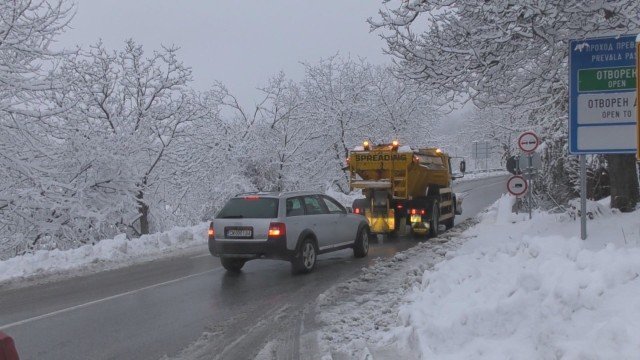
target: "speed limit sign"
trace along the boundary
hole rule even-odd
[[[528,186],[527,182],[524,177],[519,175],[516,175],[509,178],[507,182],[507,188],[510,193],[515,196],[521,196],[527,192]]]
[[[518,145],[521,150],[526,153],[531,153],[535,151],[539,145],[540,141],[538,137],[533,131],[528,131],[521,134],[518,138]]]

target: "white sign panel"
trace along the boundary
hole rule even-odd
[[[578,141],[578,147],[582,148],[595,147],[593,148],[605,149],[610,143],[612,138],[616,139],[617,144],[630,149],[636,147],[636,134],[629,126],[621,125],[612,125],[607,127],[607,136],[603,136],[602,129],[599,127],[581,127],[577,129]]]
[[[634,117],[636,97],[634,92],[627,92],[624,93],[588,94],[582,94],[578,95],[578,124],[600,124],[623,123],[635,123]]]

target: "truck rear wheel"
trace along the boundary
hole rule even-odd
[[[432,203],[432,208],[431,217],[430,228],[429,233],[430,237],[437,237],[439,233],[439,229],[440,211],[439,203],[436,199]]]
[[[455,224],[455,215],[452,216],[452,217],[444,222],[445,226],[447,230],[451,229]]]

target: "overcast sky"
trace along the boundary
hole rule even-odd
[[[361,56],[376,64],[390,62],[389,57],[381,53],[384,43],[376,33],[370,33],[366,18],[376,16],[383,0],[241,0],[129,0],[77,0],[77,13],[69,29],[59,40],[63,47],[92,44],[101,38],[109,48],[122,48],[126,38],[132,38],[150,52],[162,44],[179,46],[181,59],[193,68],[194,86],[203,91],[218,79],[239,97],[243,105],[251,105],[258,96],[257,86],[263,85],[269,77],[282,70],[291,78],[300,79],[304,73],[299,61],[315,62],[338,52],[343,55]]]

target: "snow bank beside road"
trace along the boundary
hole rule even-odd
[[[167,254],[177,250],[206,244],[208,222],[192,227],[174,228],[166,232],[141,236],[135,239],[127,239],[126,235],[122,234],[112,239],[103,240],[94,245],[86,245],[79,248],[64,251],[56,250],[42,250],[34,253],[16,257],[0,262],[0,283],[24,278],[45,276],[86,270],[100,264],[109,264],[113,267],[122,266]]]
[[[360,277],[335,286],[317,298],[314,318],[319,326],[317,331],[304,336],[302,340],[316,339],[322,355],[309,358],[402,359],[543,359],[552,358],[575,359],[633,359],[640,353],[640,306],[637,299],[640,295],[640,212],[621,214],[608,208],[608,200],[589,204],[589,237],[585,242],[579,239],[580,224],[573,208],[563,214],[535,213],[531,221],[526,214],[511,214],[512,198],[506,195],[474,220],[468,220],[434,240],[429,240],[391,258],[364,269]],[[479,224],[465,230],[473,221]]]
[[[512,203],[502,198],[484,215],[480,224],[466,232],[472,239],[465,243],[447,260],[436,264],[433,270],[424,272],[421,283],[408,296],[399,313],[399,325],[385,341],[409,348],[411,352],[424,358],[452,359],[469,358],[515,358],[522,359],[565,358],[569,359],[590,358],[598,359],[635,358],[640,351],[640,307],[637,300],[640,295],[640,229],[637,218],[640,212],[621,214],[610,211],[600,211],[589,223],[589,240],[579,240],[579,222],[566,215],[536,214],[531,222],[526,215],[516,215],[503,208]]]
[[[433,268],[434,264],[444,259],[447,254],[458,247],[468,239],[460,233],[473,224],[476,220],[470,219],[459,224],[436,239],[421,243],[390,258],[379,258],[370,266],[363,268],[360,276],[343,283],[338,284],[321,294],[316,300],[313,317],[319,329],[303,335],[300,343],[317,343],[319,350],[311,353],[302,353],[300,358],[319,359],[417,359],[417,353],[407,352],[405,345],[399,347],[396,340],[384,342],[394,330],[397,325],[399,307],[409,301],[406,296],[420,281],[425,270]]]

